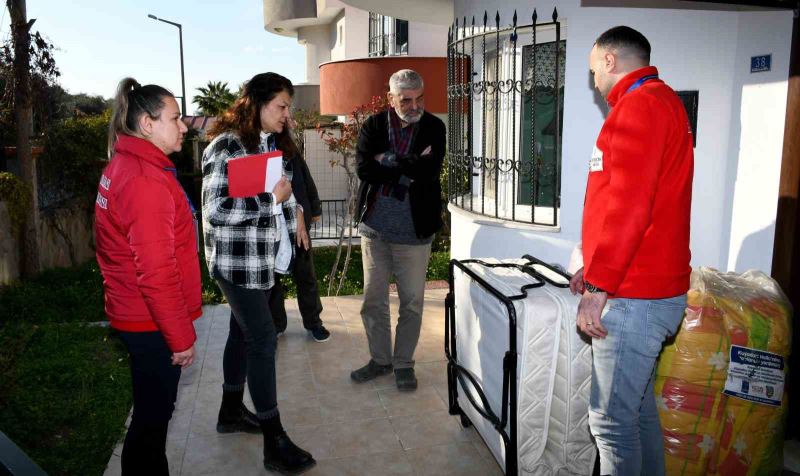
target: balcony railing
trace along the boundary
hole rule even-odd
[[[471,212],[506,220],[556,227],[559,223],[564,70],[566,42],[561,36],[561,26],[555,9],[550,22],[538,23],[535,9],[529,25],[518,25],[516,12],[510,27],[502,28],[499,12],[494,19],[494,25],[489,25],[488,15],[484,13],[482,24],[476,25],[474,17],[468,26],[466,17],[450,28],[448,51],[448,186],[450,203]]]
[[[371,12],[369,14],[369,57],[375,57],[403,55],[408,55],[408,21],[397,19]]]

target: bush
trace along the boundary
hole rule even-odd
[[[101,172],[107,161],[107,139],[110,111],[101,115],[68,119],[53,125],[48,130],[44,139],[44,151],[38,160],[41,204],[43,208],[51,204],[70,199],[77,199],[80,205],[90,207],[94,202]]]
[[[7,172],[0,172],[0,201],[5,202],[13,230],[14,235],[19,238],[26,220],[26,214],[30,205],[30,187],[22,181],[19,177]]]

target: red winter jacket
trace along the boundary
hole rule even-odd
[[[103,171],[95,206],[97,259],[104,279],[105,309],[112,327],[119,330],[134,332],[160,331],[173,352],[184,352],[194,344],[196,337],[192,321],[201,315],[201,282],[195,224],[187,196],[173,173],[175,165],[155,146],[147,140],[120,134],[115,145],[113,158]]]
[[[688,291],[691,271],[689,241],[693,163],[692,135],[684,107],[674,91],[659,79],[651,79],[628,93],[629,88],[642,77],[657,74],[656,67],[645,67],[628,74],[613,87],[606,99],[612,108],[597,139],[595,157],[603,157],[590,168],[583,217],[584,280],[608,292],[611,297],[656,299],[677,296]]]

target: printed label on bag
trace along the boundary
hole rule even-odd
[[[603,171],[603,151],[601,150],[595,145],[593,149],[592,155],[590,161],[590,172],[594,172]]]
[[[785,381],[784,364],[784,358],[777,354],[740,346],[734,345],[730,347],[730,358],[727,379],[725,385],[724,394],[755,402],[773,406],[780,406],[783,394]]]

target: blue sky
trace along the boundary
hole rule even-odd
[[[187,109],[193,113],[195,107],[191,102],[197,87],[203,86],[209,81],[227,81],[234,93],[241,83],[259,72],[276,71],[296,83],[305,80],[305,50],[295,39],[267,33],[263,25],[263,3],[258,0],[232,0],[223,2],[204,0],[137,0],[27,0],[28,19],[35,18],[34,30],[41,31],[58,49],[55,54],[57,64],[62,74],[60,84],[71,93],[84,93],[112,97],[118,80],[131,75],[143,84],[154,83],[168,88],[177,95],[181,95],[178,31],[176,27],[147,18],[148,13],[182,24],[187,98]],[[3,11],[0,15],[0,38],[9,37],[9,14],[3,1]]]

